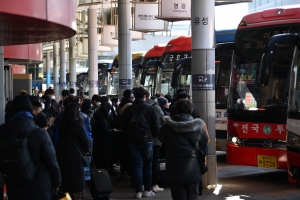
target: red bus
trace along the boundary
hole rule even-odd
[[[269,40],[273,35],[284,33],[295,33],[300,31],[300,8],[274,8],[246,15],[239,24],[235,38],[235,44],[241,55],[233,54],[227,109],[228,116],[227,157],[227,162],[233,164],[253,166],[276,169],[287,169],[287,153],[286,132],[287,108],[289,85],[289,71],[293,56],[291,45],[284,45],[279,43],[277,50],[273,58],[272,67],[268,71],[260,64],[262,56]],[[268,82],[265,77],[264,73],[268,73]]]
[[[156,79],[157,65],[155,61],[159,61],[165,49],[166,45],[155,45],[154,47],[147,51],[147,52],[144,56],[142,63],[142,71],[141,76],[144,77],[140,79],[140,83],[149,91],[151,95],[154,95],[155,93],[156,83]],[[153,61],[155,62],[150,62]]]

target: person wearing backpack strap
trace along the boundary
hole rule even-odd
[[[135,100],[132,105],[126,108],[123,114],[122,129],[127,131],[128,141],[130,145],[130,151],[133,168],[133,172],[132,176],[136,194],[134,197],[139,199],[143,196],[146,197],[155,196],[154,192],[151,191],[152,173],[153,144],[153,139],[158,131],[159,127],[158,122],[159,118],[153,106],[145,103],[147,92],[148,91],[141,87],[134,89]],[[142,194],[142,186],[143,184],[145,189]]]
[[[52,191],[58,189],[61,184],[61,176],[54,149],[50,138],[46,130],[37,127],[33,120],[31,103],[27,95],[17,95],[13,101],[13,109],[14,119],[10,122],[0,126],[0,170],[4,176],[7,187],[8,196],[10,200],[31,199],[36,199],[51,200]],[[16,143],[21,143],[22,145],[17,146]],[[26,160],[27,161],[22,163],[22,160]]]

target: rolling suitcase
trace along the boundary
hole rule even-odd
[[[91,167],[90,171],[91,179],[88,183],[89,183],[89,187],[93,200],[99,200],[110,199],[112,191],[113,191],[113,187],[108,173],[107,170],[103,169],[96,169],[92,167]]]

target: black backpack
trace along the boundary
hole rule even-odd
[[[0,171],[2,172],[4,179],[7,184],[15,184],[24,183],[32,180],[37,170],[37,166],[36,165],[31,158],[31,156],[27,146],[27,138],[7,137],[0,139]],[[28,135],[27,137],[39,129],[37,128]]]
[[[133,144],[141,144],[147,142],[149,137],[150,137],[150,133],[149,129],[148,124],[144,116],[144,115],[148,109],[147,108],[143,109],[140,113],[136,113],[133,109],[133,106],[130,110],[132,117],[129,123],[129,129],[128,138],[130,143]]]

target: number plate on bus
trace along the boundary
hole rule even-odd
[[[277,157],[273,156],[267,156],[261,155],[257,155],[258,168],[259,167],[266,168],[277,169]]]

